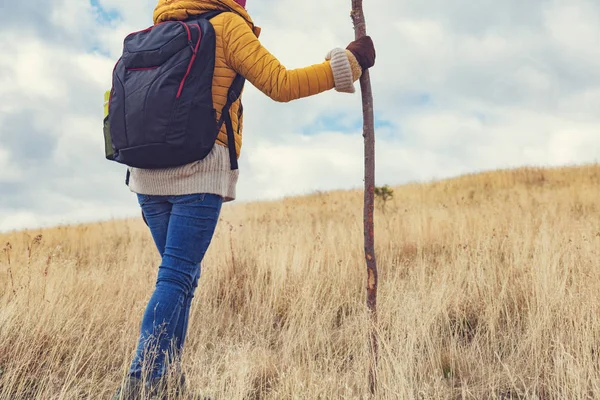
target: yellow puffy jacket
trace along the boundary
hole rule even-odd
[[[213,100],[218,119],[226,102],[227,92],[238,72],[257,88],[275,101],[284,102],[317,94],[334,88],[334,77],[329,61],[299,69],[288,70],[259,42],[260,28],[256,27],[246,10],[233,0],[160,0],[154,12],[154,24],[169,20],[186,20],[189,16],[217,10],[227,11],[211,19],[216,35],[216,58],[213,82]],[[240,100],[233,104],[230,111],[236,139],[236,150],[239,158],[242,141],[243,112]],[[227,146],[226,129],[223,125],[216,143]]]

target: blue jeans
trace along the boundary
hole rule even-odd
[[[167,363],[177,362],[181,355],[187,331],[190,307],[200,275],[200,264],[208,248],[215,230],[223,201],[222,197],[212,194],[191,194],[193,195],[170,196],[138,195],[138,200],[162,260],[158,273],[155,289],[148,303],[142,320],[137,350],[129,372],[130,376],[142,379],[158,379],[166,372]]]

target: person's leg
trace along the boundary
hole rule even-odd
[[[186,335],[187,335],[188,322],[189,318],[192,300],[193,300],[195,291],[198,285],[198,281],[200,276],[201,268],[199,264],[196,276],[192,284],[192,290],[184,300],[183,306],[180,315],[179,319],[174,332],[175,342],[175,346],[177,354],[176,356],[178,359],[181,358],[182,353]]]
[[[162,259],[166,243],[167,235],[172,206],[168,196],[158,196],[138,194],[138,200],[147,224],[159,253]],[[143,347],[143,341],[146,337],[140,331],[140,337],[138,343],[136,354],[130,367],[130,375],[134,377],[141,378],[141,366],[143,353],[139,350]],[[142,321],[141,331],[145,328]]]
[[[143,195],[137,195],[140,199],[140,204],[143,204],[142,212],[150,229],[161,258],[163,257],[166,244],[168,225],[171,213],[172,205],[170,202],[166,201],[167,197],[161,196],[154,196],[150,199]],[[194,292],[198,285],[198,281],[200,276],[200,264],[198,270],[193,282],[193,289],[189,295],[184,299],[183,306],[180,316],[175,329],[174,336],[176,340],[177,360],[178,362],[180,359],[186,335],[191,304],[194,297]],[[159,205],[159,200],[163,201]]]
[[[169,223],[171,213],[172,205],[169,201],[167,196],[138,195],[138,201],[141,207],[149,229],[161,258],[163,257],[166,242]]]
[[[197,195],[173,196],[169,198],[172,204],[166,243],[155,289],[144,314],[136,359],[130,371],[131,376],[142,377],[144,367],[150,367],[148,378],[158,378],[164,374],[165,361],[165,352],[170,352],[172,343],[179,347],[183,346],[189,313],[189,304],[197,283],[199,266],[210,243],[218,220],[222,203],[221,196],[206,194],[195,194]]]
[[[180,313],[179,319],[174,332],[174,339],[175,343],[176,357],[180,358],[186,338],[191,305],[198,283],[201,273],[201,263],[199,262],[195,271],[195,275],[192,281],[192,287],[188,294],[184,300],[182,309]],[[209,240],[205,243],[206,248],[203,251],[201,257],[203,258],[212,238],[220,213],[223,201],[222,197],[212,194],[206,194],[202,203],[195,203],[188,204],[193,208],[201,207],[206,208],[207,212],[195,213],[195,216],[203,220],[202,224],[208,224],[207,228],[211,234],[204,237]],[[185,208],[179,208],[174,202],[174,215],[180,212],[184,213]],[[181,202],[186,203],[185,198]]]

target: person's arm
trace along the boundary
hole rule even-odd
[[[223,43],[226,60],[229,66],[242,75],[257,88],[275,101],[285,102],[314,95],[334,88],[342,92],[354,92],[353,83],[361,77],[362,69],[350,50],[336,49],[329,53],[325,62],[298,69],[288,70],[263,46],[245,21],[239,16],[233,14],[224,22]]]

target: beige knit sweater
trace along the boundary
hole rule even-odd
[[[206,158],[183,166],[164,169],[151,169],[129,168],[130,174],[129,187],[132,192],[151,195],[181,195],[199,193],[210,193],[222,196],[225,202],[233,201],[236,197],[236,186],[240,170],[231,170],[228,148],[216,143],[211,152]],[[333,71],[336,91],[341,92],[354,93],[355,89],[353,84],[361,75],[362,71],[360,66],[350,51],[339,49],[333,49],[327,56]]]

